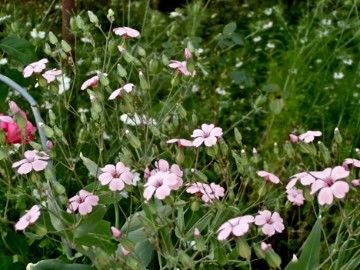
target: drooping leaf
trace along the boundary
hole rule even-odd
[[[93,161],[86,157],[85,158],[81,152],[80,154],[80,158],[82,159],[83,163],[88,170],[90,175],[97,177],[99,173],[99,169],[97,164]]]
[[[12,58],[16,60],[25,65],[30,63],[36,61],[36,57],[35,50],[34,46],[28,41],[22,38],[15,36],[8,36],[10,37],[6,37],[0,41],[0,49],[1,49],[7,54],[9,58]]]
[[[87,216],[83,217],[83,219],[75,230],[74,233],[74,237],[78,238],[83,236],[95,230],[95,228],[99,225],[103,218],[107,210],[105,206],[102,205],[97,207],[97,209]]]

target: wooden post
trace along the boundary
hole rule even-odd
[[[70,21],[71,15],[74,10],[75,6],[75,0],[62,0],[62,35],[63,39],[73,47],[74,43],[74,38],[70,31]]]

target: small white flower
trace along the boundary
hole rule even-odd
[[[257,36],[253,38],[253,42],[256,43],[260,41],[261,41],[262,37],[261,39],[261,36]]]
[[[271,42],[268,42],[266,46],[267,48],[271,49],[275,48],[275,44]]]
[[[199,86],[197,85],[193,85],[191,90],[194,94],[195,93],[199,91]]]
[[[0,65],[4,65],[8,63],[8,62],[7,58],[1,58],[0,61]]]
[[[324,37],[328,35],[329,33],[329,31],[327,30],[323,30],[325,31],[321,31],[319,34],[320,37]]]
[[[184,17],[181,13],[173,11],[172,13],[171,11],[169,17],[172,18],[181,17],[179,18],[184,18]]]
[[[64,92],[69,90],[70,88],[71,79],[67,76],[64,73],[63,75],[56,78],[59,83],[58,92],[60,95],[64,93]]]
[[[89,112],[89,109],[85,108],[79,108],[78,111],[80,113],[85,113]]]
[[[239,63],[238,61],[235,65],[236,68],[238,68],[242,66],[243,64],[243,63],[241,60]]]
[[[345,65],[351,66],[353,64],[353,60],[350,58],[346,59],[344,59],[343,62]]]
[[[322,25],[325,25],[330,26],[332,24],[332,20],[330,19],[322,19],[321,22]]]
[[[270,16],[271,15],[273,11],[272,8],[267,8],[264,10],[264,14],[268,16]]]
[[[339,80],[340,80],[344,78],[344,74],[341,72],[334,72],[334,76],[333,74],[334,79]]]
[[[226,95],[227,93],[223,88],[217,87],[215,90],[216,93],[220,95]]]
[[[269,23],[264,24],[262,28],[265,30],[271,28],[273,26],[273,22],[271,21],[267,22]]]
[[[89,38],[87,37],[83,37],[82,39],[81,37],[81,41],[84,43],[90,43],[90,45],[93,41]]]

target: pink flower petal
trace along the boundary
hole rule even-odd
[[[123,181],[122,180],[118,178],[114,178],[110,183],[109,185],[109,189],[112,191],[121,191],[123,190],[125,186]]]
[[[34,160],[36,161],[32,162],[32,166],[35,171],[41,171],[45,169],[47,167],[48,163],[47,161],[39,160]]]
[[[334,180],[342,179],[348,177],[350,173],[350,172],[346,170],[343,166],[337,166],[333,168],[331,172],[331,178]]]
[[[328,204],[330,205],[333,201],[333,195],[332,190],[328,187],[326,187],[321,189],[318,195],[318,201],[320,205]]]
[[[227,227],[225,228],[224,228],[220,231],[219,232],[217,238],[217,239],[221,241],[221,240],[225,240],[230,234],[232,230],[232,228],[231,227]]]
[[[17,171],[18,171],[19,174],[25,174],[29,173],[32,169],[32,167],[31,163],[25,163],[23,164],[19,167]]]
[[[335,197],[340,199],[345,197],[346,194],[349,190],[349,184],[343,181],[338,181],[334,183],[330,188],[331,189],[333,194]]]

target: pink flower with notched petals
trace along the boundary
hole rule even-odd
[[[194,194],[201,196],[201,199],[206,203],[213,203],[214,201],[219,199],[225,195],[224,192],[225,191],[223,187],[214,183],[208,184],[204,183],[196,182],[197,183],[189,184],[187,189],[186,190],[187,193]]]
[[[151,171],[152,176],[153,175],[158,172],[160,171],[164,172],[168,172],[176,175],[177,179],[177,183],[170,187],[174,190],[177,190],[179,187],[183,185],[183,181],[182,176],[183,176],[183,172],[180,167],[176,164],[172,164],[170,167],[169,163],[165,160],[161,159],[160,160],[155,162],[155,169]]]
[[[311,194],[315,194],[316,192],[320,190],[318,197],[318,201],[320,205],[328,204],[330,205],[333,201],[334,197],[341,199],[345,197],[346,194],[349,190],[349,184],[344,181],[339,181],[337,180],[345,178],[349,176],[349,172],[343,166],[337,166],[333,168],[328,168],[322,171],[316,172],[312,172],[312,175],[316,178],[315,182],[311,185]]]
[[[217,231],[218,235],[217,234],[217,239],[221,241],[226,239],[230,236],[233,235],[237,237],[239,237],[245,234],[249,231],[250,227],[250,225],[249,224],[254,222],[254,217],[250,215],[247,215],[238,217],[229,220],[222,224]]]
[[[166,142],[166,143],[173,144],[173,143],[177,144],[178,147],[192,147],[193,145],[192,141],[191,141],[184,139],[180,139],[174,138],[176,139],[171,139]]]
[[[302,185],[306,186],[311,185],[314,181],[315,183],[315,178],[312,174],[312,172],[300,172],[302,173],[298,173],[292,176],[291,175],[291,179],[289,182],[286,187],[287,190],[293,188],[296,184],[299,180],[300,181]]]
[[[182,61],[170,60],[170,64],[168,66],[171,68],[176,70],[176,72],[177,72],[184,75],[185,76],[190,76],[191,74],[191,72],[187,69],[187,65],[186,61]]]
[[[348,170],[350,166],[351,164],[351,166],[356,168],[360,168],[360,160],[355,159],[351,158],[346,158],[348,159],[345,159],[342,165],[346,170]]]
[[[23,159],[14,163],[13,162],[12,168],[17,168],[17,172],[20,174],[26,174],[32,171],[32,170],[36,171],[40,171],[44,170],[47,166],[48,164],[49,156],[44,152],[40,152],[36,150],[29,150],[24,153],[24,155],[25,159]]]
[[[69,205],[67,209],[67,212],[71,213],[75,213],[77,210],[80,214],[81,215],[85,215],[91,213],[94,206],[98,205],[99,199],[99,197],[85,190],[80,190],[78,195],[76,195],[69,199]]]
[[[313,141],[316,138],[314,137],[318,137],[322,135],[322,132],[318,131],[308,131],[298,136],[299,140],[305,142],[305,143],[309,143]]]
[[[130,168],[126,167],[122,162],[119,162],[115,165],[109,164],[107,165],[103,168],[101,168],[102,174],[100,174],[98,178],[102,185],[109,185],[109,189],[112,191],[121,191],[125,188],[125,184],[129,185],[133,185],[133,181],[134,175],[131,173]]]
[[[97,87],[99,79],[99,76],[97,75],[95,75],[84,82],[81,87],[81,90],[84,90],[91,87],[93,88]]]
[[[216,144],[217,140],[222,137],[223,133],[222,129],[219,127],[215,127],[215,125],[213,124],[202,124],[200,129],[196,129],[194,130],[192,135],[190,137],[195,138],[193,142],[193,146],[198,147],[202,144],[203,144],[204,142],[205,146],[210,147]]]
[[[26,78],[30,77],[33,73],[41,73],[46,67],[47,62],[48,64],[48,59],[44,58],[36,62],[34,62],[26,66],[23,71],[23,76]]]
[[[36,205],[33,205],[31,209],[27,211],[25,215],[23,215],[15,225],[15,230],[24,230],[30,225],[36,222],[38,219],[40,215],[40,206]]]
[[[42,74],[43,78],[45,78],[48,84],[49,83],[50,83],[56,80],[56,77],[61,75],[62,73],[62,71],[57,69],[52,69],[47,71]]]
[[[290,189],[287,189],[286,191],[288,200],[294,205],[299,206],[303,205],[304,203],[304,199],[305,199],[303,195],[303,190],[298,189],[294,187]]]
[[[109,100],[114,100],[116,97],[121,96],[124,91],[128,93],[132,92],[134,87],[134,84],[130,83],[129,83],[127,84],[126,84],[122,87],[112,92],[108,99]]]
[[[265,181],[275,183],[273,184],[278,184],[280,181],[280,179],[275,175],[266,171],[257,171],[257,175],[263,178]]]
[[[140,32],[132,28],[128,27],[116,27],[118,28],[114,28],[113,31],[115,34],[116,35],[123,37],[125,39],[130,38],[128,37],[135,38],[140,36]]]
[[[283,219],[280,216],[278,212],[274,212],[272,213],[268,210],[262,210],[264,211],[259,211],[259,213],[255,218],[255,224],[261,227],[264,234],[270,236],[274,235],[276,233],[281,233],[285,228],[283,223]]]
[[[173,186],[177,185],[178,182],[176,174],[168,172],[159,171],[155,173],[156,174],[150,176],[144,186],[145,188],[143,195],[146,200],[149,201],[153,195],[156,199],[162,200],[166,198],[166,197],[170,195],[171,191],[173,190]]]

